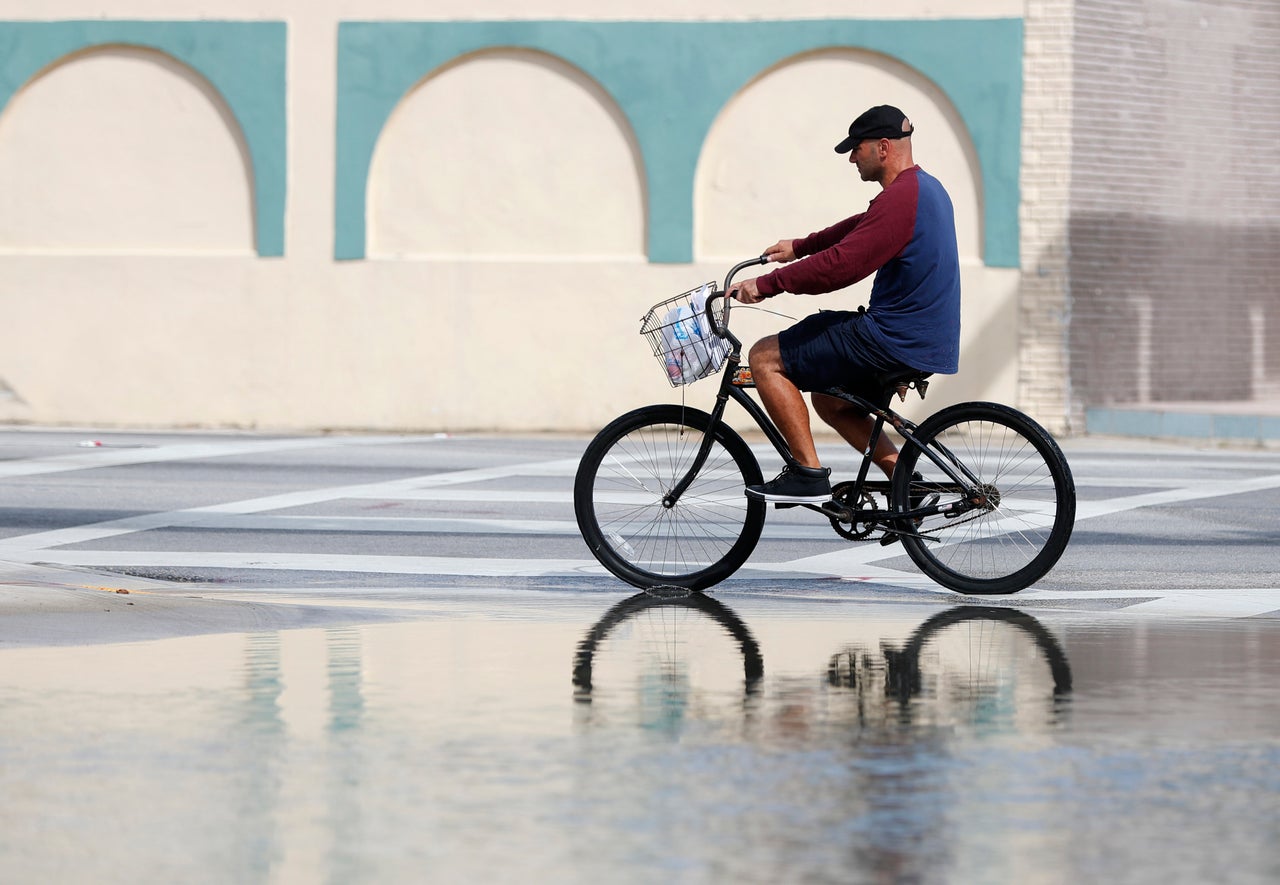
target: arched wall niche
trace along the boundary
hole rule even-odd
[[[104,19],[32,22],[28,21],[0,21],[0,45],[5,49],[0,67],[0,124],[14,97],[39,89],[41,72],[58,73],[64,59],[78,60],[89,49],[123,47],[158,53],[195,74],[184,74],[193,93],[216,94],[222,106],[213,105],[212,115],[222,117],[225,129],[240,143],[232,152],[242,152],[240,178],[251,182],[252,245],[260,257],[284,255],[284,223],[287,186],[286,23],[277,21],[137,21]]]
[[[420,78],[395,105],[379,135],[370,165],[367,201],[370,258],[422,255],[464,258],[525,257],[643,257],[645,241],[645,191],[640,150],[627,119],[607,91],[576,66],[553,54],[523,48],[495,47],[457,57]]]
[[[0,118],[0,190],[6,205],[0,216],[0,248],[18,251],[89,252],[252,252],[254,246],[253,165],[243,132],[222,95],[197,71],[160,50],[128,44],[104,44],[78,50],[42,68],[10,98]]]

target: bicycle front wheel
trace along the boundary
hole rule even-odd
[[[765,517],[765,504],[745,497],[744,486],[762,481],[759,465],[747,444],[727,424],[713,424],[708,413],[676,405],[657,405],[640,408],[616,419],[596,436],[584,454],[575,479],[574,502],[578,526],[592,553],[612,574],[641,589],[665,583],[700,590],[724,580],[747,560],[759,540]],[[672,507],[664,505],[664,498],[690,470],[706,437],[711,437],[708,457],[696,477]]]
[[[1063,554],[1075,523],[1076,491],[1068,463],[1050,434],[1022,412],[994,403],[963,403],[943,410],[925,421],[916,432],[916,439],[967,479],[957,484],[918,446],[908,443],[902,450],[894,476],[892,490],[894,510],[904,511],[934,501],[943,512],[923,518],[915,530],[919,536],[903,536],[905,551],[923,572],[948,589],[971,594],[1009,594],[1025,588],[1048,572]]]

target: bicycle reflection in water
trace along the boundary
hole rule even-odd
[[[1034,722],[1057,722],[1072,684],[1069,662],[1055,637],[1035,618],[1017,609],[979,606],[959,606],[933,616],[919,626],[900,650],[882,642],[879,656],[852,645],[830,656],[827,677],[829,685],[850,690],[856,698],[893,701],[879,708],[886,719],[894,713],[901,724],[914,726],[952,724],[995,727]],[[858,707],[859,718],[865,721],[871,714],[870,708]]]
[[[589,705],[603,694],[634,692],[642,727],[675,732],[690,716],[705,721],[735,709],[746,713],[765,670],[758,643],[745,623],[728,607],[704,593],[678,588],[656,587],[628,598],[608,609],[579,644],[574,658],[573,681],[577,701]],[[601,675],[602,686],[596,686],[597,674]]]
[[[1072,682],[1069,663],[1058,641],[1036,618],[1013,608],[962,605],[934,615],[917,626],[906,641],[852,642],[829,655],[825,674],[778,671],[765,687],[762,647],[744,621],[725,604],[700,592],[671,587],[641,592],[608,609],[579,643],[573,660],[573,683],[583,719],[595,725],[625,723],[676,735],[692,729],[741,730],[742,735],[784,740],[824,730],[969,728],[979,732],[1023,730],[1056,725],[1066,708]],[[861,631],[875,624],[857,623]]]

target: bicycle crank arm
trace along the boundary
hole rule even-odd
[[[773,502],[774,509],[788,509],[801,507],[831,518],[847,523],[853,522],[856,512],[851,508],[841,506],[832,500],[819,504],[796,502]]]

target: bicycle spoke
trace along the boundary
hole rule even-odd
[[[623,417],[619,429],[602,431],[595,466],[587,470],[575,494],[578,505],[591,513],[584,529],[599,540],[593,549],[604,564],[621,577],[640,585],[678,580],[691,575],[723,570],[732,558],[746,558],[763,521],[763,507],[753,514],[743,492],[746,463],[759,472],[745,444],[737,440],[734,454],[719,437],[713,438],[705,462],[672,507],[664,506],[664,500],[684,479],[697,458],[704,441],[703,430],[682,421],[686,417],[701,423],[706,421],[705,413],[654,406]],[[679,414],[681,420],[673,421],[664,416]]]

